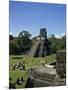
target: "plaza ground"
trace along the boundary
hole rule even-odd
[[[25,88],[26,82],[30,74],[29,71],[31,68],[35,68],[39,66],[44,63],[47,63],[48,64],[54,61],[56,61],[56,55],[55,54],[47,56],[43,57],[40,57],[36,58],[25,55],[10,55],[9,60],[9,78],[13,79],[8,81],[12,83],[15,83],[16,88]],[[23,63],[25,60],[25,70],[21,70],[17,69],[13,70],[11,65],[20,64],[18,63]],[[19,80],[22,76],[24,80],[20,85],[16,84],[17,79],[19,78]]]

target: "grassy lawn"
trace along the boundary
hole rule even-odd
[[[24,55],[10,55],[9,60],[9,77],[13,78],[12,79],[11,82],[16,84],[16,88],[24,88],[27,80],[29,76],[29,72],[28,72],[30,68],[37,67],[43,63],[50,63],[56,60],[56,55],[54,55],[56,54],[44,57],[35,58]],[[21,70],[15,69],[17,70],[12,70],[12,66],[10,65],[14,64],[23,63],[24,60],[25,62],[25,69],[27,70]],[[16,82],[17,78],[21,78],[23,75],[24,80],[21,85],[17,85]],[[10,80],[9,81],[10,83]]]

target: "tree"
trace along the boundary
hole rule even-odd
[[[19,33],[19,38],[28,39],[30,39],[31,35],[28,31],[23,31]]]
[[[65,36],[61,38],[56,38],[53,34],[49,39],[51,43],[51,45],[52,53],[56,53],[57,50],[61,50],[66,48],[66,40]]]
[[[62,38],[63,48],[66,49],[66,36],[65,34]]]
[[[31,34],[27,31],[23,31],[19,33],[18,38],[18,43],[20,46],[21,53],[22,52],[26,52],[29,48],[30,50],[31,38],[30,40]]]
[[[9,42],[9,53],[12,54],[19,54],[19,49],[18,45],[14,42]]]
[[[13,35],[9,35],[9,40],[13,40],[14,39]]]
[[[14,37],[11,35],[9,35],[9,53],[12,54],[18,54],[25,53],[29,50],[31,46],[32,40],[30,39],[31,35],[30,33],[26,31],[23,31],[19,33],[18,37]]]

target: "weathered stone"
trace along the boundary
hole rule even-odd
[[[49,49],[49,45],[52,44],[48,41],[47,36],[46,28],[42,28],[41,30],[40,28],[40,34],[37,38],[37,39],[31,49],[28,55],[30,56],[37,57],[43,57],[50,54],[51,52],[50,47]]]
[[[66,63],[66,51],[64,50],[59,50],[61,51],[57,51],[56,55],[57,63]]]
[[[14,65],[12,69],[13,70],[17,69],[16,68],[16,65]]]
[[[57,60],[56,61],[56,70],[59,75],[63,77],[64,75],[65,73],[66,75],[66,51],[64,50],[62,51],[57,51],[56,56]]]
[[[58,51],[56,55],[57,59],[56,62],[51,62],[53,63],[46,65],[48,64],[43,64],[43,66],[39,66],[39,67],[33,69],[33,67],[30,71],[30,77],[28,78],[30,78],[27,84],[27,86],[29,82],[32,86],[29,87],[41,87],[54,86],[59,86],[66,85],[66,62],[65,64],[66,60],[65,62],[66,58],[65,59],[66,55],[66,52],[64,51]]]
[[[46,66],[41,66],[37,68],[32,70],[30,78],[33,82],[34,83],[34,87],[43,87],[43,86],[54,86],[55,83],[54,81],[55,81],[55,76],[56,76],[56,69],[55,69],[51,67],[51,64],[50,67],[46,67]],[[51,67],[51,68],[50,67]]]
[[[40,28],[40,37],[45,37],[47,40],[47,35],[46,28],[42,28],[41,30]]]
[[[25,87],[25,88],[29,88],[34,87],[34,83],[32,79],[29,77],[27,80]]]

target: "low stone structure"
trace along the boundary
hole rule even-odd
[[[25,62],[21,63],[12,64],[9,66],[13,69],[11,70],[17,70],[15,69],[22,70],[26,70],[25,67]]]
[[[55,86],[61,86],[66,85],[66,51],[64,50],[60,51],[57,51],[56,56],[56,62],[54,62],[50,64],[46,65],[48,64],[44,64],[42,67],[42,65],[37,68],[31,69],[30,72],[30,77],[28,79],[28,83],[27,83],[28,88],[31,87],[40,87]],[[29,82],[30,84],[29,86],[28,84]]]
[[[33,71],[31,75],[32,76],[30,76],[33,81],[34,85],[34,87],[40,87],[43,86],[41,87],[50,86],[54,86],[55,85],[54,81],[55,82],[56,71],[57,70],[51,67],[43,66],[45,67],[41,66],[40,67],[34,70]]]

